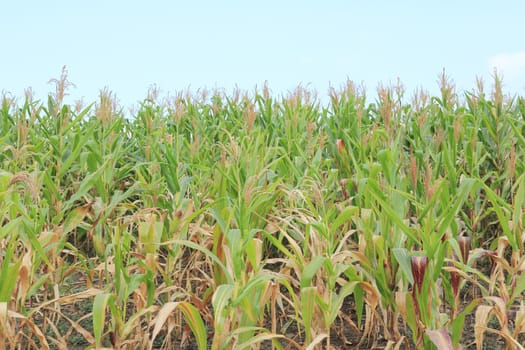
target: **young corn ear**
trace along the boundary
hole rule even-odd
[[[415,286],[415,290],[417,294],[421,293],[422,288],[425,274],[428,264],[428,257],[424,256],[412,256],[411,259],[412,274],[413,276]]]
[[[336,147],[339,155],[341,155],[345,152],[345,148],[346,148],[344,140],[340,139],[337,139],[336,142]]]
[[[458,236],[458,241],[461,252],[463,262],[465,265],[468,261],[469,256],[471,247],[471,238],[467,236],[460,236],[459,238]]]
[[[467,264],[470,252],[470,245],[471,239],[467,236],[459,236],[458,241],[462,260],[463,264]],[[461,277],[457,270],[451,268],[450,275],[450,281],[452,288],[454,297],[456,301],[459,296],[459,290],[461,279]],[[453,260],[458,261],[457,255],[453,252]],[[449,262],[449,266],[452,268],[455,266],[452,262]]]

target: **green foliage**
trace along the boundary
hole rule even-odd
[[[490,330],[503,336],[510,348],[523,339],[525,312],[523,308],[525,245],[524,223],[525,191],[525,103],[523,98],[504,98],[497,81],[491,99],[481,91],[458,96],[443,76],[440,96],[432,97],[420,92],[408,103],[401,86],[378,88],[378,98],[370,104],[362,90],[349,83],[339,91],[330,91],[330,103],[324,107],[310,91],[300,88],[279,100],[271,96],[266,86],[252,95],[202,91],[202,95],[181,94],[160,103],[154,90],[128,119],[109,91],[102,91],[97,104],[74,107],[64,103],[60,94],[38,102],[28,95],[21,106],[4,95],[0,111],[0,281],[0,303],[5,311],[0,325],[8,345],[22,341],[14,325],[20,321],[32,333],[22,342],[29,348],[49,342],[65,349],[71,344],[67,336],[76,333],[87,347],[169,348],[189,342],[214,349],[252,348],[267,340],[275,348],[328,348],[337,339],[334,334],[357,338],[361,343],[381,338],[395,345],[409,338],[399,320],[411,329],[411,342],[418,348],[457,348],[470,316],[476,313],[476,341],[481,344],[490,313],[496,314],[502,326]],[[80,301],[90,303],[79,318],[70,311]],[[503,310],[518,309],[509,328]],[[465,304],[460,299],[473,293],[482,294]],[[64,88],[67,76],[56,82]]]

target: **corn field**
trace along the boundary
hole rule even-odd
[[[55,81],[56,92],[43,101],[35,100],[29,91],[22,100],[3,94],[0,110],[0,349],[418,349],[525,349],[525,98],[505,96],[497,75],[488,93],[480,80],[474,91],[457,93],[452,82],[443,74],[438,97],[419,91],[409,97],[401,86],[380,86],[372,99],[350,81],[339,89],[332,89],[326,106],[312,92],[301,87],[285,96],[274,97],[267,86],[253,92],[200,91],[159,99],[153,90],[128,118],[112,93],[103,89],[97,102],[86,106],[63,103],[69,82],[65,73]]]

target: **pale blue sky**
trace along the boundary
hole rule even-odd
[[[267,81],[274,94],[282,94],[300,84],[315,88],[321,96],[326,96],[329,85],[339,87],[348,78],[366,85],[372,100],[379,82],[395,82],[399,76],[410,94],[418,86],[435,92],[437,77],[444,68],[460,89],[474,89],[476,76],[486,77],[488,88],[493,65],[497,65],[504,74],[504,85],[507,92],[525,95],[525,1],[513,0],[485,1],[337,1],[333,0],[317,1],[155,1],[35,1],[2,1],[0,28],[2,47],[0,57],[0,89],[21,97],[25,88],[31,86],[39,100],[54,90],[47,80],[59,76],[63,64],[68,66],[70,80],[77,85],[70,92],[70,101],[83,97],[85,102],[93,102],[102,88],[107,87],[115,93],[123,106],[130,106],[145,97],[149,86],[156,84],[164,94],[189,88],[218,87],[231,91],[236,86],[250,91]]]

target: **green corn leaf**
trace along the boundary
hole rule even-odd
[[[69,213],[64,222],[63,234],[66,235],[78,226],[84,219],[86,215],[89,211],[89,207],[87,206],[81,206],[83,207],[78,207],[74,209]]]
[[[404,221],[398,216],[396,212],[387,201],[383,192],[376,181],[372,179],[369,179],[367,184],[371,194],[380,204],[381,208],[392,222],[394,222],[413,243],[417,243],[418,239],[417,238],[410,227],[406,225]]]
[[[503,208],[508,209],[509,205],[502,200],[490,187],[483,183],[483,188],[487,196],[492,203],[491,210],[496,213],[504,235],[508,238],[510,244],[513,250],[519,251],[519,246],[513,233],[509,226],[510,216],[506,214]]]
[[[249,340],[243,343],[236,346],[236,349],[242,350],[245,349],[250,349],[255,345],[260,343],[266,340],[272,340],[272,341],[276,339],[285,338],[283,335],[276,334],[272,334],[267,332],[262,333],[254,336]],[[283,349],[281,345],[280,347],[278,342],[273,343],[273,345],[278,347],[277,348]],[[252,332],[259,329],[260,328],[255,328],[257,329],[252,330]]]
[[[476,307],[483,302],[483,298],[478,298],[471,301],[452,321],[451,331],[452,335],[452,343],[455,347],[459,342],[461,338],[462,334],[465,327],[465,319],[467,315],[471,314]]]
[[[325,263],[326,259],[325,257],[319,256],[315,256],[305,267],[302,273],[300,287],[303,288],[310,286],[313,278],[322,265]]]
[[[244,285],[242,289],[239,293],[237,297],[233,300],[233,304],[235,305],[242,300],[245,299],[251,295],[253,295],[253,292],[260,290],[264,290],[267,282],[273,279],[273,275],[265,273],[261,273],[250,279],[249,282]]]
[[[435,249],[436,249],[435,245],[439,243],[443,234],[450,225],[455,218],[459,210],[463,204],[467,201],[468,197],[472,190],[475,190],[476,180],[472,178],[463,178],[456,194],[455,199],[448,209],[442,217],[440,221],[440,225],[436,237],[432,251],[427,251],[429,255],[433,255]]]
[[[198,311],[194,306],[187,302],[168,302],[160,308],[157,318],[155,319],[155,323],[150,344],[150,349],[151,349],[154,341],[168,318],[177,308],[181,310],[185,317],[186,321],[193,333],[196,339],[198,348],[200,350],[205,350],[207,346],[207,335],[204,323]]]
[[[51,263],[41,244],[36,235],[36,229],[34,226],[34,222],[31,222],[28,218],[24,218],[23,222],[25,230],[24,230],[30,243],[32,248],[38,253],[38,258],[42,259],[50,268],[54,268]]]
[[[97,124],[93,124],[89,126],[88,125],[87,129],[83,130],[82,136],[75,140],[74,147],[70,154],[67,157],[65,161],[61,164],[60,168],[60,172],[57,174],[58,178],[62,178],[65,174],[70,169],[73,164],[73,162],[78,161],[79,156],[84,146],[88,139],[92,137],[93,131]],[[76,134],[79,135],[81,134]]]
[[[525,290],[525,274],[523,273],[519,273],[514,275],[516,279],[516,284],[512,293],[511,300],[512,301],[519,297]]]
[[[84,196],[94,187],[97,182],[101,181],[100,179],[109,161],[107,161],[102,165],[101,165],[97,171],[86,176],[82,181],[78,189],[64,204],[63,208],[66,209],[70,208],[74,203],[74,202],[78,200]]]
[[[523,209],[525,201],[525,174],[523,174],[515,181],[518,185],[514,198],[513,203],[513,207],[512,218],[514,226],[513,230],[516,243],[517,242],[521,242],[520,249],[523,247],[523,242],[521,240],[522,229],[523,230],[522,224]]]
[[[109,293],[103,293],[95,296],[93,307],[93,330],[96,342],[96,346],[99,347],[101,346],[102,334],[106,324],[106,312],[108,304],[112,299],[113,295]]]
[[[226,318],[227,316],[228,306],[231,302],[234,290],[234,286],[229,284],[223,284],[218,286],[214,293],[212,298],[212,302],[214,313],[214,317],[216,324],[216,328],[217,332],[221,332],[218,336],[223,337],[222,328],[225,324]]]
[[[22,231],[22,228],[24,224],[23,222],[24,218],[21,216],[20,216],[8,221],[8,222],[0,227],[0,239],[4,239],[6,237],[15,238],[19,236]]]
[[[355,288],[354,292],[354,296],[356,309],[358,327],[361,327],[363,318],[363,313],[365,305],[365,293],[362,287],[358,284]]]
[[[345,298],[354,293],[355,287],[361,282],[357,281],[351,281],[353,282],[348,282],[343,285],[337,294],[334,293],[332,299],[333,299],[330,308],[327,323],[332,324],[335,320],[344,302]]]
[[[405,248],[394,248],[393,247],[392,252],[403,273],[403,275],[407,278],[408,282],[413,286],[414,282],[411,265],[411,257],[409,251]]]
[[[334,236],[336,232],[343,224],[347,222],[353,217],[359,214],[359,208],[354,206],[347,206],[349,207],[345,207],[333,222],[330,226],[330,233],[333,237]]]
[[[300,291],[301,312],[303,324],[305,329],[305,340],[308,344],[312,339],[312,331],[311,326],[315,311],[315,302],[317,290],[316,287],[303,287]]]
[[[405,293],[405,308],[406,314],[404,315],[405,321],[406,319],[407,324],[412,331],[413,333],[413,339],[416,340],[418,331],[418,319],[416,313],[416,311],[413,299],[410,293]]]
[[[18,279],[18,272],[22,261],[21,258],[18,262],[14,263],[4,262],[0,271],[0,279],[2,282],[0,285],[0,302],[10,302]]]
[[[50,192],[53,198],[57,200],[61,200],[62,196],[59,192],[56,185],[55,184],[52,179],[51,174],[50,176],[51,169],[47,169],[49,170],[44,171],[43,177],[43,181],[46,189],[46,191]]]

